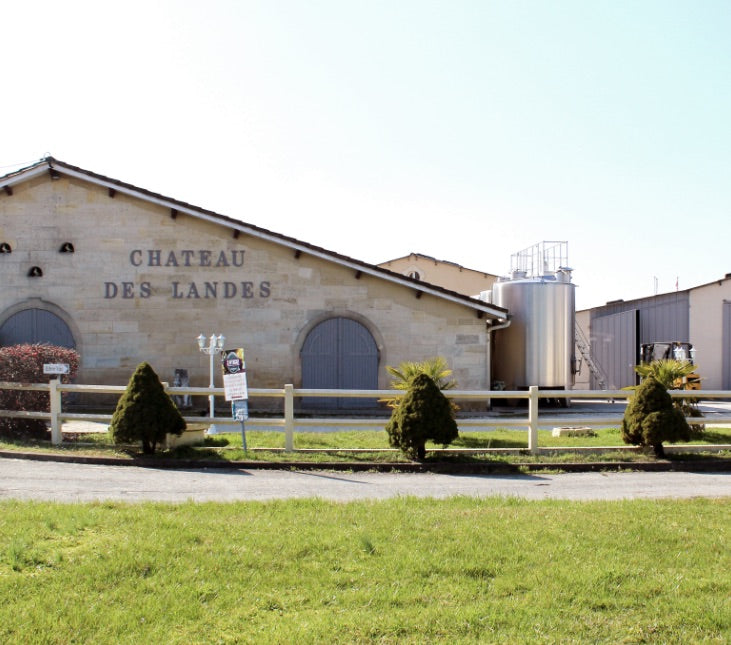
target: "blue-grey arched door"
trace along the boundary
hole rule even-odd
[[[318,324],[310,331],[305,340],[301,352],[302,376],[302,387],[316,389],[378,389],[378,349],[374,338],[365,326],[354,320],[343,317],[332,317]],[[322,398],[308,397],[302,400],[303,407],[332,409],[367,408],[376,406],[375,399],[342,398]]]
[[[76,344],[73,336],[67,324],[57,315],[47,310],[35,308],[28,308],[11,315],[0,327],[0,346],[9,346],[27,343],[42,343],[69,348],[75,348]]]

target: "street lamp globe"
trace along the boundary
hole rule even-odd
[[[209,397],[209,415],[211,419],[215,419],[215,397],[212,391],[214,387],[214,357],[224,349],[225,342],[225,338],[223,334],[212,334],[208,339],[201,332],[196,339],[200,351],[205,354],[209,355],[209,387],[211,390]],[[216,434],[218,430],[213,422],[208,431],[209,434]],[[208,345],[205,344],[208,340]]]

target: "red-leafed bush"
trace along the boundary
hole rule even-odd
[[[79,363],[79,356],[76,350],[62,347],[40,344],[24,344],[0,348],[0,381],[18,383],[48,383],[49,375],[43,374],[43,365],[49,363],[64,363],[69,365],[69,374],[61,375],[62,382],[69,383],[77,374]],[[0,389],[0,409],[16,411],[49,411],[49,397],[47,392]],[[0,435],[8,437],[24,437],[45,438],[47,431],[47,422],[41,419],[28,419],[4,417],[0,416]]]

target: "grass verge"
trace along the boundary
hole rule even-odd
[[[726,643],[731,641],[731,535],[731,499],[671,501],[568,502],[457,498],[446,500],[400,498],[386,501],[342,504],[313,500],[223,504],[141,504],[102,503],[86,505],[0,502],[0,640],[5,643],[217,643],[425,643],[548,643]]]
[[[234,461],[287,463],[292,461],[316,463],[409,463],[409,459],[397,450],[390,449],[385,430],[363,431],[303,432],[295,434],[295,453],[284,453],[284,433],[277,431],[246,431],[248,451],[244,451],[240,431],[207,437],[202,446],[187,446],[168,451],[158,451],[157,456],[173,459],[193,459],[205,461]],[[556,449],[536,456],[527,453],[527,433],[523,430],[498,429],[490,432],[463,432],[447,451],[441,451],[441,446],[427,443],[427,462],[443,462],[478,463],[491,462],[511,464],[536,462],[559,464],[569,462],[621,462],[644,461],[655,459],[645,453],[621,450],[624,445],[618,428],[596,430],[596,436],[553,437],[550,430],[540,430],[538,441],[541,448]],[[53,447],[48,441],[0,441],[0,450],[70,453],[82,456],[108,456],[129,460],[140,453],[136,447],[123,448],[113,445],[108,434],[89,434]],[[714,428],[705,432],[702,437],[682,445],[731,444],[731,428]],[[682,459],[703,459],[701,455],[683,454]],[[600,452],[586,452],[583,448],[605,448]],[[720,457],[730,457],[729,453],[721,453]]]

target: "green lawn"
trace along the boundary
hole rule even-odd
[[[7,643],[721,643],[731,642],[731,500],[568,502],[457,498],[446,500],[400,498],[386,501],[340,504],[314,500],[223,504],[141,504],[101,503],[88,505],[0,502],[0,642]]]
[[[382,430],[319,432],[299,432],[294,435],[294,447],[299,450],[323,450],[352,449],[382,451],[390,448],[386,432]],[[247,455],[240,450],[242,443],[241,433],[229,433],[206,439],[207,449],[213,449],[225,458],[237,459],[278,458],[292,458],[283,455],[278,457],[270,452],[258,455],[256,451],[271,448],[280,450],[284,448],[284,435],[280,432],[246,432],[248,448],[253,449]],[[528,450],[527,430],[497,429],[489,432],[463,432],[449,448],[459,450],[518,449]],[[538,445],[547,448],[607,447],[612,448],[625,446],[618,428],[598,429],[594,437],[553,437],[551,430],[539,430]],[[689,442],[689,444],[731,444],[731,428],[715,428],[704,433],[703,438]],[[384,454],[373,452],[360,455],[348,455],[349,458],[375,460],[407,460],[397,451]],[[426,449],[439,449],[443,447],[429,442]],[[431,457],[435,459],[444,458],[444,453],[438,454],[432,453]],[[505,459],[492,453],[492,458]],[[297,460],[306,456],[297,453]],[[192,455],[195,451],[180,451]],[[333,459],[331,451],[326,458]],[[513,459],[525,459],[517,456]],[[592,459],[599,459],[595,454]],[[624,457],[631,458],[631,454]]]
[[[293,460],[321,462],[330,461],[405,462],[409,460],[398,451],[390,451],[386,430],[364,430],[358,431],[313,432],[297,432],[294,436],[295,449],[306,452],[284,453],[285,438],[282,431],[246,431],[248,452],[243,451],[240,431],[205,438],[205,446],[180,448],[170,453],[162,451],[158,453],[171,457],[238,461],[242,460],[277,461],[284,462]],[[105,454],[128,458],[129,454],[112,445],[108,434],[80,436],[78,440],[65,442],[59,449],[46,442],[18,442],[0,441],[0,450],[57,450],[88,454]],[[527,430],[497,429],[489,432],[465,432],[449,447],[454,449],[481,450],[510,448],[527,450]],[[624,446],[618,428],[598,429],[595,437],[553,437],[550,430],[539,430],[539,446],[549,448],[607,447],[614,448]],[[622,460],[647,459],[646,455],[615,451],[576,457],[577,453],[568,452],[562,455],[540,454],[540,461],[566,461],[567,458],[588,460]],[[690,444],[720,444],[731,445],[731,428],[712,428]],[[516,462],[536,459],[525,455],[506,456],[495,452],[459,458]],[[445,460],[445,453],[427,453],[427,458],[433,460]],[[442,448],[433,444],[427,444],[427,449]],[[326,451],[315,454],[306,451]],[[365,452],[347,452],[351,449]]]

